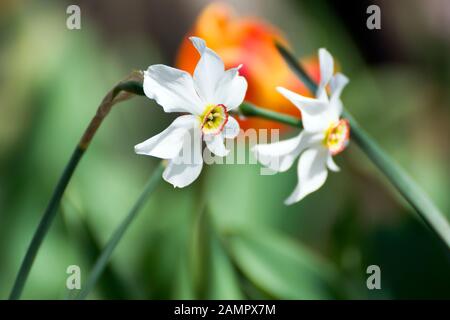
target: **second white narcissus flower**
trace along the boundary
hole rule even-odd
[[[168,164],[163,174],[163,178],[175,187],[184,187],[192,183],[199,175],[203,167],[202,146],[203,140],[211,152],[218,156],[225,156],[229,153],[224,144],[224,138],[232,139],[238,135],[240,128],[238,122],[228,113],[243,102],[247,88],[247,83],[244,77],[239,75],[240,66],[225,71],[223,60],[214,51],[207,47],[204,40],[196,37],[190,37],[191,41],[200,54],[200,58],[194,72],[193,76],[184,71],[159,64],[150,66],[144,73],[143,87],[145,95],[162,106],[165,112],[178,112],[185,113],[174,120],[167,129],[155,136],[135,146],[135,153],[168,159]]]
[[[309,194],[317,190],[325,183],[329,169],[333,171],[339,171],[338,167],[334,162],[332,157],[344,150],[349,141],[350,127],[348,121],[340,118],[343,108],[340,95],[348,80],[345,76],[339,73],[333,75],[334,65],[332,55],[323,48],[319,50],[320,71],[321,79],[317,90],[315,99],[302,96],[279,86],[278,91],[295,105],[301,111],[304,130],[297,137],[274,143],[256,145],[253,150],[259,162],[275,171],[282,172],[288,170],[299,156],[297,169],[298,183],[292,194],[285,200],[285,204],[289,205],[299,201]],[[326,93],[329,84],[330,96]]]

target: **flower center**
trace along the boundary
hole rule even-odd
[[[333,156],[343,151],[346,147],[348,145],[350,132],[350,127],[347,119],[342,119],[332,124],[326,131],[324,142],[325,145],[330,151]]]
[[[217,134],[221,132],[228,120],[228,113],[225,106],[222,103],[217,105],[208,105],[205,109],[204,113],[200,116],[202,124],[201,127],[204,134]]]

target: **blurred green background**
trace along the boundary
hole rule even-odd
[[[336,160],[343,171],[331,175],[324,187],[296,205],[287,207],[282,204],[296,183],[296,169],[273,176],[260,176],[258,165],[208,166],[194,184],[181,190],[162,182],[115,251],[111,263],[91,298],[101,299],[122,298],[128,299],[201,298],[215,299],[254,298],[305,299],[450,298],[450,259],[448,251],[433,236],[363,154],[353,145]],[[172,64],[178,47],[197,15],[209,1],[75,1],[3,1],[0,5],[0,297],[6,299],[23,256],[57,180],[75,145],[105,93],[131,71],[156,63]],[[409,172],[449,218],[450,209],[449,188],[450,25],[448,1],[357,1],[352,10],[327,1],[297,1],[253,0],[249,1],[229,1],[240,15],[258,15],[282,30],[299,56],[315,54],[318,47],[326,46],[339,60],[342,70],[352,80],[342,96],[345,105],[378,142]],[[22,297],[30,299],[63,299],[69,295],[65,286],[68,265],[80,265],[84,281],[100,249],[137,198],[158,160],[134,155],[133,146],[165,128],[176,115],[166,114],[150,99],[138,97],[117,106],[99,131],[67,190],[60,212],[38,255]],[[365,8],[373,2],[381,6],[382,30],[370,31],[365,28]],[[66,8],[70,3],[81,6],[82,30],[66,29]],[[381,267],[381,290],[368,290],[366,286],[366,267],[373,264]]]

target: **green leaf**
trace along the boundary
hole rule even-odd
[[[62,217],[71,239],[82,258],[87,262],[88,268],[92,268],[97,258],[101,252],[101,247],[96,238],[93,230],[86,220],[85,215],[81,213],[81,210],[68,200],[63,201],[62,209]],[[107,265],[105,269],[104,273],[99,282],[99,286],[102,296],[107,299],[123,299],[134,295],[126,283],[122,280],[117,272],[113,269],[111,265]],[[73,291],[70,291],[69,299],[73,299],[76,298]]]
[[[161,180],[161,176],[164,169],[164,166],[161,162],[156,168],[154,172],[148,181],[142,193],[130,211],[125,217],[121,224],[117,228],[104,248],[98,258],[91,273],[88,278],[87,282],[83,287],[77,299],[85,299],[96,284],[99,278],[102,274],[111,256],[130,225],[142,207],[146,202]]]
[[[193,260],[193,276],[195,280],[197,295],[199,299],[242,299],[243,297],[239,285],[236,272],[221,245],[216,229],[212,220],[213,216],[208,208],[203,206],[200,213],[197,217],[193,230],[193,240],[191,253]]]
[[[208,276],[207,297],[211,299],[232,300],[244,298],[238,280],[238,275],[220,241],[220,236],[216,233],[217,229],[212,225],[210,212],[208,212],[209,229],[208,254]]]
[[[234,262],[243,274],[258,288],[272,297],[278,299],[326,299],[333,298],[333,288],[336,284],[337,279],[334,269],[325,262],[291,239],[275,232],[264,229],[247,230],[237,233],[233,233],[226,238],[225,242]]]
[[[211,256],[210,257],[210,278],[208,292],[208,299],[234,300],[244,298],[239,285],[238,276],[229,258],[216,237],[210,243]]]
[[[195,291],[194,286],[190,272],[188,260],[185,254],[179,263],[176,274],[176,281],[174,285],[173,298],[176,299],[186,300],[187,299],[195,299]]]

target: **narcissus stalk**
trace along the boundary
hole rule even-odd
[[[9,299],[14,300],[19,299],[38,251],[55,217],[65,190],[76,168],[98,129],[115,104],[128,99],[135,95],[143,95],[141,80],[141,74],[136,72],[131,74],[128,78],[118,84],[105,96],[97,110],[97,111],[74,150],[71,157],[64,170],[55,188],[45,211],[35,232],[24,257],[14,283]]]

